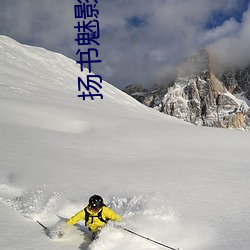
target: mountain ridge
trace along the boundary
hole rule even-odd
[[[248,101],[250,85],[250,66],[242,70],[238,70],[227,72],[216,72],[211,62],[209,50],[203,49],[188,58],[176,69],[176,78],[170,86],[168,85],[155,86],[149,90],[140,91],[144,86],[134,85],[126,87],[123,91],[129,94],[142,103],[159,111],[168,115],[176,117],[196,125],[215,127],[242,129],[249,129],[250,125],[250,110],[247,103]]]

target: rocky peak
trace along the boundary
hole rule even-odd
[[[177,77],[193,77],[197,75],[207,74],[205,73],[210,70],[209,55],[208,51],[206,49],[202,49],[193,55],[187,58],[184,63],[181,64],[177,70]]]
[[[209,52],[204,48],[195,54],[187,58],[183,64],[177,70],[177,77],[171,86],[164,86],[152,88],[151,90],[141,93],[138,100],[148,106],[156,109],[168,115],[174,116],[197,125],[228,128],[247,129],[250,127],[250,110],[246,102],[235,97],[234,93],[244,92],[246,96],[250,96],[249,85],[249,68],[244,70],[224,73],[217,76],[211,68]],[[244,90],[248,86],[248,91]],[[132,97],[135,94],[131,93]]]

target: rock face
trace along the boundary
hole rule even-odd
[[[218,74],[218,79],[224,83],[228,91],[233,94],[242,93],[246,99],[250,100],[250,65],[244,69],[228,70],[228,71],[221,74]]]
[[[248,97],[250,96],[249,86],[250,84],[249,80],[250,76],[249,72],[250,68],[233,72],[224,73],[217,76],[211,69],[208,50],[203,49],[196,54],[188,58],[180,67],[177,71],[177,77],[173,84],[169,87],[165,86],[155,87],[148,91],[141,87],[140,90],[130,94],[139,101],[148,106],[156,109],[166,114],[179,118],[197,125],[216,127],[244,129],[250,128],[250,110],[246,102],[237,98],[232,94],[241,93]]]
[[[124,92],[132,96],[137,100],[138,100],[138,101],[143,103],[144,99],[144,95],[145,95],[147,91],[143,86],[144,85],[138,84],[132,84],[128,86],[123,89]]]

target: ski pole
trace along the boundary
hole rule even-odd
[[[42,223],[37,220],[37,223],[43,227],[45,229],[43,230],[48,230],[48,228],[42,224]]]
[[[152,242],[167,248],[173,250],[181,250],[178,248],[174,248],[166,245],[162,243],[156,241],[144,236],[130,230],[125,228],[121,228],[124,230],[130,233],[145,239]]]

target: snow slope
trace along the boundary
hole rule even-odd
[[[50,239],[36,222],[38,220],[53,228],[59,220],[57,215],[68,218],[84,207],[87,203],[89,196],[96,193],[102,195],[107,205],[113,209],[123,217],[122,226],[172,247],[180,247],[186,250],[209,250],[216,249],[225,250],[250,250],[250,200],[249,132],[196,127],[143,106],[132,98],[105,82],[101,91],[105,99],[88,100],[84,101],[77,97],[77,76],[87,77],[88,69],[81,73],[79,65],[62,55],[39,48],[22,45],[7,37],[0,35],[0,198],[1,224],[0,249],[47,249],[134,250],[141,249],[146,250],[163,249],[157,245],[109,225],[102,232],[99,239],[91,244],[84,234],[85,229],[83,223],[68,230],[63,239]]]

